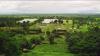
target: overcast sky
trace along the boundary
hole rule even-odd
[[[0,0],[0,14],[9,14],[24,13],[100,13],[100,1],[98,0],[87,0],[89,1],[83,0],[85,1],[81,0],[70,0],[72,1],[66,0],[67,1],[63,0],[51,0],[53,1],[48,0],[44,1],[46,0],[42,1],[44,0],[36,0],[38,1],[34,0],[35,1],[31,0],[22,1],[24,0],[17,1],[19,0],[10,1],[12,0],[9,1],[5,0],[7,1],[2,0],[4,1]]]

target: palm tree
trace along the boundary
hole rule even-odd
[[[29,21],[25,22],[27,21],[23,21],[23,23],[21,23],[22,29],[23,27],[23,32],[26,33],[28,33],[29,29]]]

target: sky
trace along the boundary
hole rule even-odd
[[[95,14],[100,14],[100,1],[98,0],[87,0],[89,1],[85,0],[0,0],[0,14],[26,14],[24,13],[29,14],[31,13],[36,14],[34,13],[38,14],[38,13],[42,14],[47,13],[45,14],[50,13],[52,14],[53,12],[54,14],[57,13],[91,13],[89,14],[93,13],[91,14],[97,13]]]

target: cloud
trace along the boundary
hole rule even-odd
[[[100,1],[100,0],[0,0],[1,1]]]
[[[0,13],[100,13],[100,2],[98,1],[48,1],[50,2],[46,1],[1,1],[0,4]]]

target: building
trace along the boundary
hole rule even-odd
[[[36,21],[39,20],[35,18],[33,19],[24,19],[16,22],[19,23],[28,22],[28,20],[30,24],[31,23]]]
[[[55,21],[56,20],[58,21],[58,19],[44,19],[42,22],[43,23],[50,23]]]

